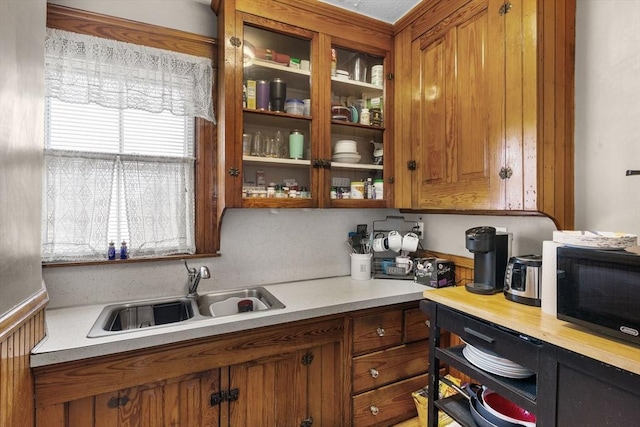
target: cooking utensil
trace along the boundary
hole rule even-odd
[[[530,412],[522,408],[511,401],[491,390],[485,387],[483,387],[481,398],[482,400],[482,405],[490,412],[497,417],[505,421],[528,427],[535,427],[536,423],[536,416]]]
[[[509,422],[501,419],[489,412],[486,407],[483,406],[480,400],[483,391],[482,387],[476,384],[468,384],[467,388],[462,388],[457,385],[445,377],[441,377],[440,380],[454,389],[469,401],[471,416],[479,427],[521,427],[521,424]],[[470,389],[475,388],[475,393]]]

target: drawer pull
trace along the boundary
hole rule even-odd
[[[430,326],[430,320],[426,319],[428,320],[424,320],[426,321],[424,322],[426,326],[430,328],[431,324]]]
[[[383,337],[385,335],[385,331],[384,329],[379,327],[376,331],[378,336]]]
[[[378,415],[379,411],[379,408],[377,406],[374,405],[370,406],[370,408],[371,413],[375,416]]]
[[[468,334],[476,337],[488,343],[492,344],[494,343],[494,339],[488,336],[467,327],[464,327],[464,332],[468,333]]]
[[[370,374],[373,379],[378,378],[379,374],[379,371],[377,369],[373,368],[372,367],[369,371]]]

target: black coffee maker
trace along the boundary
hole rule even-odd
[[[465,285],[467,291],[478,294],[491,294],[502,292],[504,288],[504,279],[506,267],[508,259],[508,234],[496,234],[496,228],[487,226],[481,226],[469,229],[465,231],[466,243],[466,248],[474,254],[474,282]]]

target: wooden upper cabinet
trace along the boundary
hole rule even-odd
[[[398,135],[411,142],[396,149],[396,174],[399,186],[411,190],[396,193],[395,206],[399,208],[445,211],[475,211],[543,213],[549,215],[562,228],[573,228],[573,111],[575,16],[575,1],[554,2],[538,1],[471,0],[444,1],[429,2],[409,24],[397,32],[396,39],[397,93],[411,95],[410,114],[397,114]],[[408,56],[410,66],[403,65]]]

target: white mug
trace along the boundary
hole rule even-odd
[[[399,252],[402,248],[402,235],[397,231],[394,230],[389,232],[387,237],[388,241],[388,245],[389,249],[395,252]]]
[[[376,252],[384,252],[389,250],[389,243],[387,238],[385,237],[379,237],[374,239],[373,244],[373,250]]]
[[[402,241],[402,245],[401,249],[404,251],[409,252],[414,252],[417,250],[419,242],[419,238],[417,234],[412,232],[409,232],[403,237]]]
[[[413,264],[413,262],[409,257],[399,256],[395,258],[397,268],[398,267],[404,267],[405,269],[405,274],[409,274],[413,269],[414,262]]]

